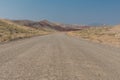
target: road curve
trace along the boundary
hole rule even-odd
[[[3,44],[0,45],[0,80],[120,80],[120,49],[103,45],[97,43],[93,43],[89,41],[81,40],[83,39],[78,39],[68,36],[63,33],[58,33],[49,35],[46,36],[36,37],[28,39],[21,40],[15,41],[9,43]]]

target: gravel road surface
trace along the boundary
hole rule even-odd
[[[72,37],[65,35],[67,34],[61,33],[55,33],[57,34],[52,34],[44,36],[36,37],[28,39],[20,40],[7,43],[3,44],[0,44],[0,80],[120,80],[120,48],[111,47],[106,45],[95,43],[81,39],[79,39]]]

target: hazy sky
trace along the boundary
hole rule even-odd
[[[86,24],[97,23],[114,24],[120,24],[120,0],[0,0],[0,16],[1,18],[16,19],[24,19],[39,20],[46,19],[57,22],[71,23],[78,24]]]

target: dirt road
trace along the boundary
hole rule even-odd
[[[53,34],[45,36],[40,37],[36,37],[28,39],[16,41],[0,45],[0,80],[120,80],[120,49],[99,44],[95,43],[91,43],[91,42],[80,39],[81,40],[71,37],[70,37],[62,33],[56,33],[58,34]]]

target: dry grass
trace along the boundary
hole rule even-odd
[[[120,27],[92,27],[90,28],[89,28],[78,31],[69,32],[68,34],[74,36],[76,36],[86,39],[97,42],[107,44],[118,46],[120,46],[120,32],[119,31],[115,31],[119,29],[120,31]]]
[[[44,35],[49,33],[49,32],[41,30],[39,30],[32,28],[24,26],[21,26],[11,22],[7,20],[1,19],[0,22],[0,42],[12,40],[17,39],[29,37],[39,35]]]

